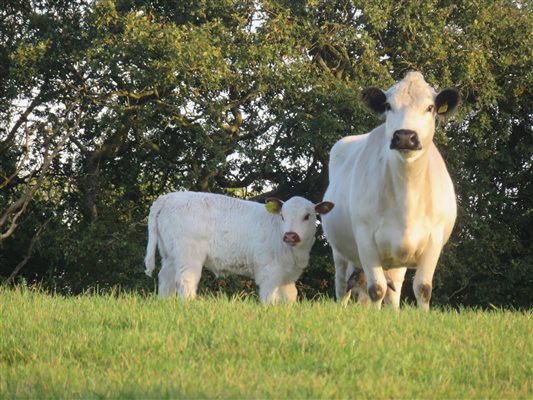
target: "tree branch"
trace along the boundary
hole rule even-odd
[[[48,154],[48,147],[45,149],[44,160],[38,177],[34,185],[30,186],[34,175],[38,169],[33,170],[27,180],[27,186],[23,194],[7,208],[0,217],[0,229],[10,220],[9,227],[3,232],[0,231],[0,242],[12,235],[16,228],[19,217],[24,213],[37,190],[41,187],[50,166],[52,162],[59,153],[72,133],[76,130],[84,116],[81,112],[74,124],[63,136],[52,152]],[[58,127],[51,135],[53,137],[57,136],[59,131],[63,127]],[[66,120],[71,110],[67,110],[65,120]]]
[[[17,120],[8,134],[6,139],[0,142],[0,153],[4,152],[7,148],[11,145],[16,133],[22,124],[26,122],[28,117],[33,111],[37,106],[41,104],[41,99],[43,90],[42,86],[40,91],[37,95],[32,101],[27,108],[21,115],[19,119]]]
[[[41,225],[31,241],[27,252],[25,256],[21,262],[17,265],[10,275],[4,282],[5,285],[9,284],[13,282],[16,276],[20,271],[27,263],[31,257],[33,253],[34,248],[42,232],[49,222],[50,222],[51,218],[50,218],[42,225]]]
[[[29,136],[30,136],[27,129],[26,128],[25,143],[24,147],[25,151],[25,154],[23,158],[19,161],[17,166],[16,166],[15,170],[11,176],[5,176],[4,180],[0,184],[0,190],[6,188],[13,180],[14,178],[18,176],[23,166],[29,158]]]

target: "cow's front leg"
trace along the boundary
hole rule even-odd
[[[413,286],[414,292],[419,308],[425,311],[429,310],[429,306],[432,293],[432,282],[435,269],[443,246],[442,231],[435,230],[430,237],[425,251],[420,257],[414,279]]]
[[[360,258],[367,280],[367,292],[374,307],[380,309],[387,290],[387,282],[384,274],[376,247],[371,241],[365,238],[362,240],[358,240],[358,247]]]
[[[386,294],[387,288],[387,284],[386,279],[381,266],[374,264],[370,264],[372,266],[364,267],[365,273],[367,277],[367,292],[369,296],[373,306],[378,309],[381,309],[382,302]]]

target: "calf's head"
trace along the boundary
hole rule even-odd
[[[385,92],[377,88],[368,88],[363,90],[362,95],[363,101],[370,109],[379,114],[385,116],[385,131],[386,139],[390,149],[398,151],[408,156],[415,155],[419,151],[425,149],[433,139],[436,118],[442,118],[453,113],[459,102],[459,94],[456,89],[446,89],[437,94],[425,81],[422,75],[418,72],[409,72],[402,81],[397,83]]]
[[[307,243],[314,241],[314,237],[316,229],[316,214],[326,214],[334,207],[333,203],[326,201],[316,204],[316,205],[309,201],[301,197],[296,196],[284,202],[276,198],[267,198],[265,205],[266,209],[271,213],[279,216],[281,220],[282,236],[283,241],[288,245],[293,247],[297,246],[301,243]]]

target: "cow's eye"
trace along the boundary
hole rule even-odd
[[[305,222],[306,221],[309,220],[310,216],[310,214],[306,214],[304,217]]]
[[[435,106],[433,105],[429,105],[426,111],[429,112],[433,112],[435,108]]]
[[[284,220],[283,214],[281,214],[280,212],[280,215],[283,222]]]
[[[385,111],[390,111],[391,109],[391,107],[389,103],[387,101],[384,105]]]

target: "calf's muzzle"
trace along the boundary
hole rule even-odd
[[[299,236],[296,232],[286,232],[283,237],[283,241],[289,245],[293,246],[300,242],[301,240]]]
[[[390,149],[401,150],[421,150],[421,145],[416,131],[406,129],[395,130],[390,145]]]

